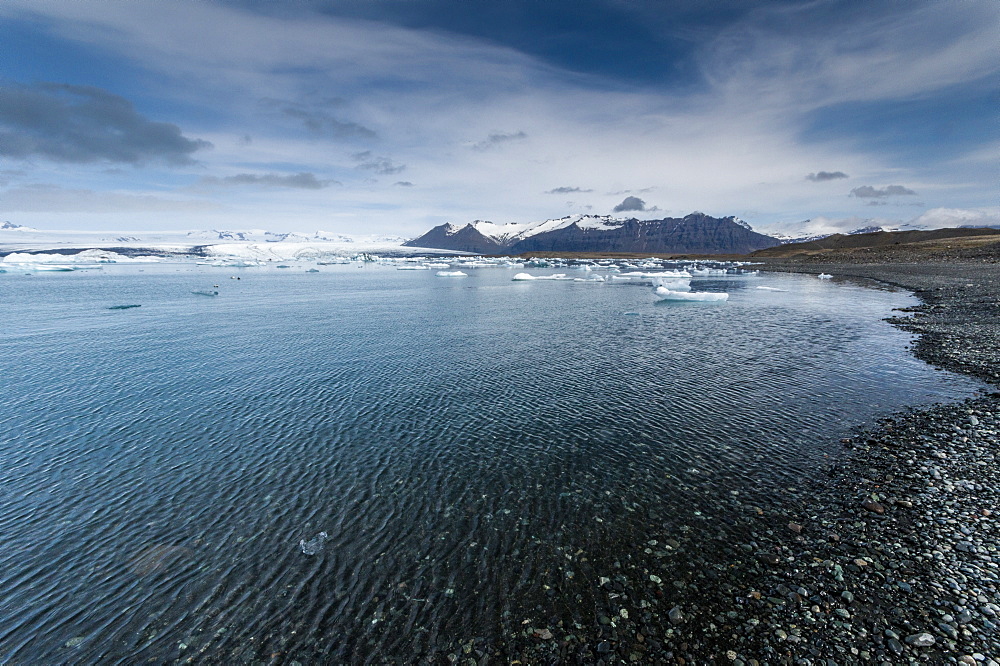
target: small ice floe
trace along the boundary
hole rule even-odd
[[[324,531],[322,531],[308,541],[304,539],[300,540],[299,545],[304,555],[314,555],[323,550],[325,541],[328,539],[328,534]]]
[[[766,286],[757,286],[756,289],[761,290],[779,292],[784,292],[788,290],[786,290],[774,287]]]
[[[519,273],[512,276],[512,281],[523,281],[546,280],[571,280],[574,278],[568,278],[566,274],[562,273],[542,276],[534,276],[527,273]]]
[[[602,283],[606,281],[603,276],[594,276],[589,278],[574,278],[573,281],[577,282]]]
[[[729,294],[724,292],[702,292],[680,291],[671,290],[662,286],[655,287],[654,293],[660,300],[683,301],[712,302],[719,302],[728,300]]]
[[[430,268],[425,265],[399,265],[396,270],[427,270]]]
[[[820,279],[831,279],[833,276],[829,274],[824,273],[820,273],[817,277]]]
[[[437,271],[436,276],[441,277],[466,277],[469,275],[461,271],[450,271],[440,270],[442,271]]]
[[[430,263],[426,263],[425,266],[429,269],[446,269],[450,267],[450,263],[438,262],[434,262]]]

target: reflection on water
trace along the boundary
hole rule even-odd
[[[904,353],[908,337],[879,320],[912,299],[902,294],[831,284],[799,276],[700,282],[703,289],[731,293],[726,304],[657,304],[649,288],[622,283],[511,282],[509,270],[475,270],[463,281],[439,280],[429,271],[324,266],[320,273],[244,269],[234,282],[209,269],[87,272],[38,277],[3,275],[0,291],[11,312],[0,343],[6,387],[0,419],[0,577],[0,662],[30,663],[198,660],[279,663],[414,661],[460,648],[500,650],[543,599],[562,603],[567,617],[592,622],[594,585],[621,557],[638,549],[661,556],[734,537],[727,518],[736,503],[759,502],[791,486],[807,486],[820,463],[838,454],[832,443],[855,423],[903,405],[971,393],[974,383],[932,371]],[[192,293],[218,290],[211,300]]]

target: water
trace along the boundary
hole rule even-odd
[[[441,654],[476,637],[499,647],[553,594],[565,595],[567,613],[586,616],[589,591],[614,561],[656,539],[683,534],[694,545],[724,536],[732,497],[760,499],[811,483],[821,465],[839,456],[837,440],[855,425],[904,405],[970,395],[974,382],[934,370],[904,352],[911,337],[879,321],[911,296],[790,275],[695,281],[695,288],[731,292],[725,304],[656,303],[649,288],[626,284],[512,283],[509,269],[481,269],[460,280],[372,265],[273,270],[164,265],[29,276],[9,272],[0,279],[0,363],[4,395],[0,416],[0,663],[131,663],[195,659],[229,663],[404,662]]]

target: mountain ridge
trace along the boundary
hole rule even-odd
[[[500,224],[479,220],[460,226],[448,223],[435,227],[421,236],[406,242],[403,246],[426,247],[489,254],[519,254],[527,252],[590,252],[594,251],[705,254],[742,254],[782,244],[778,239],[753,231],[749,224],[733,216],[716,218],[697,211],[682,218],[665,218],[657,220],[617,219],[609,216],[575,215],[526,224]]]

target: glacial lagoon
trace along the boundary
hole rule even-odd
[[[436,659],[488,647],[494,651],[557,600],[568,621],[593,621],[592,588],[631,552],[668,553],[680,539],[708,553],[729,534],[727,515],[808,485],[843,453],[837,441],[855,427],[896,409],[974,394],[976,382],[935,370],[906,353],[911,337],[881,320],[917,300],[908,294],[801,275],[701,276],[691,282],[698,292],[729,293],[727,302],[661,302],[642,281],[511,280],[521,268],[450,267],[467,275],[439,278],[437,269],[401,271],[394,264],[293,262],[286,267],[206,267],[190,261],[55,272],[10,271],[0,276],[0,353],[4,398],[0,411],[0,663],[129,663],[201,660],[211,663],[351,663]],[[578,275],[570,267],[530,273]]]

